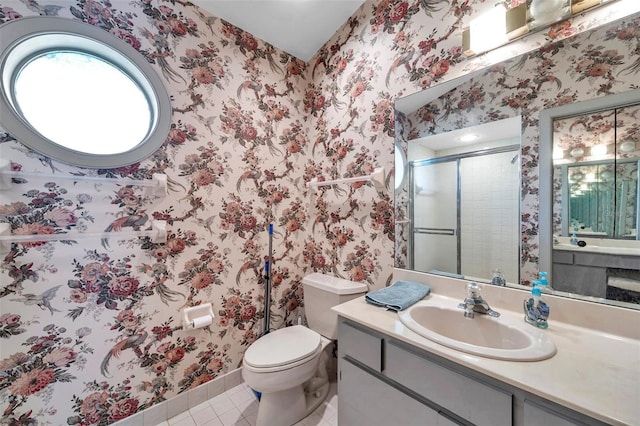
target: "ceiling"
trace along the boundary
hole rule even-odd
[[[336,32],[364,2],[364,0],[224,0],[190,0],[195,4],[215,16],[221,18],[284,51],[306,62],[310,60],[315,54]]]
[[[521,132],[521,116],[516,116],[510,118],[455,130],[412,140],[411,143],[418,143],[431,150],[436,152],[441,150],[452,149],[476,145],[513,138],[520,138]],[[475,135],[474,139],[465,141],[462,137],[466,135]]]

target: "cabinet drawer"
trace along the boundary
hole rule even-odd
[[[338,346],[341,356],[347,355],[376,371],[381,372],[383,368],[382,347],[383,349],[383,337],[356,327],[341,320],[339,324],[338,341]]]
[[[559,407],[553,408],[544,406],[540,403],[525,399],[523,413],[523,425],[528,426],[605,426],[606,424],[592,418],[590,418],[563,407]]]
[[[387,342],[386,355],[385,375],[390,379],[412,390],[444,408],[477,425],[499,426],[512,424],[512,395],[448,369],[402,348],[392,342]]]
[[[636,270],[640,270],[640,261],[637,257],[627,256],[615,256],[592,253],[575,253],[574,260],[576,265],[581,265],[605,268],[607,267],[627,269]]]
[[[345,359],[341,357],[340,366],[338,416],[338,424],[352,426],[378,426],[400,425],[404,426],[445,425],[447,420],[439,415],[436,411],[403,393],[399,390],[366,372]]]
[[[573,264],[574,261],[573,257],[573,253],[569,251],[555,250],[553,252],[553,263],[569,264],[569,265]]]

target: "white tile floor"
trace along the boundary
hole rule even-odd
[[[257,416],[258,402],[249,386],[243,383],[237,386],[158,425],[161,426],[255,426]],[[312,414],[296,424],[296,426],[337,426],[337,384],[332,382],[327,398]]]

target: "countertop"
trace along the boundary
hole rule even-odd
[[[505,361],[480,357],[455,350],[431,341],[411,331],[400,322],[397,313],[366,303],[363,296],[332,308],[343,317],[390,336],[421,349],[452,361],[536,395],[597,419],[611,424],[630,425],[640,425],[640,340],[581,327],[571,324],[550,320],[550,326],[545,332],[556,345],[557,353],[551,358],[542,361],[530,362]],[[456,304],[458,300],[443,295]]]
[[[618,240],[602,238],[591,238],[578,236],[578,239],[586,242],[586,246],[582,247],[575,245],[571,245],[569,237],[556,237],[557,243],[554,243],[553,250],[569,251],[579,253],[592,253],[614,255],[619,255],[636,256],[640,255],[640,242],[636,240]]]

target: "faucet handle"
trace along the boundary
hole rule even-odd
[[[472,282],[467,285],[466,290],[467,288],[467,297],[470,298],[475,299],[480,298],[480,294],[481,290],[480,286],[476,283]]]

